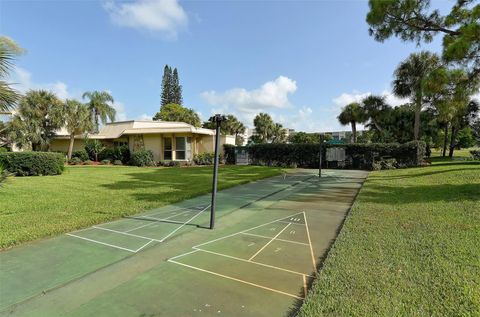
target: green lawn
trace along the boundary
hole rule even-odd
[[[84,166],[82,167],[68,167],[62,176],[54,176],[9,178],[0,188],[0,249],[4,249],[18,244],[40,238],[59,234],[106,221],[126,215],[131,215],[139,212],[207,193],[211,190],[212,167],[170,168],[149,168],[98,166]],[[282,169],[250,166],[226,166],[219,169],[219,190],[255,180],[279,174]]]
[[[428,167],[372,172],[357,198],[340,234],[326,260],[317,280],[314,284],[301,311],[301,316],[480,316],[480,163],[471,161],[440,161]]]

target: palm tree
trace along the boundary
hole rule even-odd
[[[64,123],[61,111],[62,103],[53,93],[42,90],[35,91],[31,90],[24,95],[20,100],[18,107],[15,114],[12,119],[8,124],[8,139],[12,140],[15,144],[21,148],[30,147],[35,151],[44,150],[48,150],[49,145],[57,130],[61,128]]]
[[[116,111],[112,106],[114,100],[112,96],[108,92],[102,91],[94,91],[92,92],[85,92],[82,96],[83,99],[88,98],[89,100],[87,104],[91,114],[91,119],[94,124],[94,132],[97,133],[99,132],[99,119],[104,125],[108,119],[112,122],[115,121]]]
[[[254,119],[254,124],[256,131],[256,137],[259,142],[263,143],[267,143],[271,137],[274,126],[274,123],[271,117],[266,113],[259,113]]]
[[[23,49],[18,46],[14,41],[9,38],[4,36],[0,36],[0,114],[5,113],[9,113],[10,109],[14,108],[20,97],[20,94],[15,90],[11,88],[9,83],[5,80],[8,76],[13,67],[13,61],[14,57],[23,53]]]
[[[230,134],[235,136],[236,144],[241,145],[236,143],[243,143],[243,139],[242,138],[242,142],[236,142],[239,141],[240,134],[242,134],[245,132],[246,128],[243,123],[238,120],[235,116],[230,114],[231,115],[227,115],[227,120],[223,122],[222,123],[222,128],[224,128],[224,133]]]
[[[390,106],[385,102],[385,98],[382,96],[370,95],[363,99],[362,103],[365,114],[365,118],[363,119],[369,120],[371,125],[382,135],[383,128],[380,124],[381,120],[381,117]]]
[[[63,106],[62,112],[65,122],[65,127],[68,132],[70,136],[70,142],[67,155],[69,160],[71,159],[74,144],[75,136],[76,135],[82,134],[92,130],[93,123],[90,118],[90,112],[89,108],[85,105],[76,100],[71,100],[67,99]]]
[[[352,143],[356,143],[357,136],[356,129],[356,124],[365,122],[366,118],[365,112],[363,108],[361,107],[359,103],[354,102],[347,105],[342,109],[342,111],[337,118],[342,125],[346,125],[350,124],[352,129]]]
[[[400,63],[394,73],[395,78],[392,84],[393,86],[393,91],[396,96],[404,98],[409,97],[415,105],[414,134],[414,139],[418,141],[420,126],[420,114],[424,103],[425,93],[424,89],[431,73],[440,66],[440,61],[438,55],[425,51],[418,53],[413,53],[404,61]]]
[[[286,136],[286,130],[281,124],[277,123],[275,123],[272,128],[272,132],[271,139],[272,143],[280,143],[285,142]]]

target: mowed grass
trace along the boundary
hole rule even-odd
[[[306,300],[299,316],[480,316],[480,161],[440,161],[428,167],[372,172],[361,190],[357,199]]]
[[[170,168],[149,168],[98,166],[86,166],[82,167],[68,167],[62,176],[54,176],[9,178],[0,189],[0,250],[36,239],[59,234],[158,207],[210,192],[212,179],[212,167]],[[219,189],[230,187],[279,174],[282,169],[254,166],[222,166],[219,171]]]

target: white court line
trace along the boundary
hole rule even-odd
[[[187,224],[198,216],[202,213],[208,208],[211,206],[209,205],[200,211],[195,215],[188,220],[183,224],[174,230],[166,236],[163,238],[162,238],[160,242],[162,242],[166,240],[169,237],[182,228]]]
[[[275,236],[259,250],[253,255],[249,258],[249,262],[250,261],[255,257],[262,251],[271,243],[286,229],[290,226],[290,223],[289,223]]]
[[[280,241],[285,242],[297,244],[304,245],[308,246],[310,244],[301,242],[290,240],[280,239],[276,239],[276,241]],[[271,239],[271,237],[260,235],[254,234],[243,232],[241,234],[252,236],[268,239]]]
[[[137,251],[126,248],[114,245],[106,243],[91,239],[75,235],[70,233],[66,233],[66,235],[67,235],[81,239],[92,242],[108,246],[119,249],[127,251],[134,253]]]
[[[151,240],[136,250],[135,253],[139,252],[141,250],[147,246],[154,241],[159,241],[157,240],[152,240],[154,239]]]
[[[277,222],[288,223],[296,225],[302,225],[302,226],[306,224],[302,223],[290,222],[286,221],[279,221]]]
[[[179,214],[173,215],[163,219],[155,218],[151,217],[152,220],[156,220],[158,222],[162,222],[159,220],[165,221],[169,219],[183,214],[188,212],[190,211],[186,211]],[[125,231],[126,233],[137,230],[138,229],[146,227],[157,223],[154,222],[152,223],[150,223],[139,226],[129,230]],[[143,218],[147,219],[146,217]]]
[[[169,259],[168,260],[168,261],[176,259],[190,254],[195,253],[199,251],[200,251],[200,249],[196,249],[179,255],[173,257]]]
[[[315,274],[317,269],[316,265],[316,262],[313,249],[310,235],[308,226],[307,219],[305,212],[303,212],[305,223],[305,225],[310,246],[311,257],[314,270]]]
[[[285,219],[285,217],[284,217],[277,219],[267,223],[259,225],[255,227],[251,228],[238,232],[222,237],[209,241],[196,245],[193,248],[199,247],[204,245],[207,244],[211,243],[224,239],[237,235],[256,229],[261,227],[264,226],[271,224],[280,220]],[[300,213],[297,213],[286,217],[290,217],[295,216],[299,214],[302,214],[302,212],[298,212]]]
[[[254,264],[283,271],[298,275],[305,276],[306,274],[304,273],[299,272],[286,269],[266,264],[259,262],[251,261],[244,259],[228,255],[207,250],[197,248],[196,250],[201,251],[208,253],[214,254],[220,256],[229,258],[240,261]],[[311,276],[307,274],[309,277],[314,277],[312,276]]]
[[[217,276],[232,280],[263,289],[277,293],[289,296],[298,299],[303,300],[304,298],[299,296],[271,288],[257,284],[249,282],[239,279],[221,274],[196,267],[179,262],[169,259],[168,261],[173,263],[187,267],[192,269],[211,274]]]
[[[129,236],[136,237],[147,240],[158,241],[156,242],[161,242],[161,241],[156,239],[143,236],[132,234],[120,231],[115,230],[102,227],[97,226],[93,226],[91,227],[97,229],[101,230],[110,231],[111,232],[120,234]]]

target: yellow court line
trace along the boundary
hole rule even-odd
[[[292,297],[298,299],[302,300],[305,298],[296,295],[285,292],[271,288],[257,284],[246,281],[236,278],[228,276],[218,273],[210,271],[196,267],[186,264],[169,259],[168,261],[173,263],[187,267],[192,269],[211,274],[217,276],[232,280],[263,289],[277,293]]]
[[[305,276],[307,274],[299,272],[286,269],[267,264],[259,262],[252,261],[232,256],[219,253],[212,251],[197,248],[193,248],[196,250],[220,256],[229,258],[240,261],[258,265],[283,271],[294,274]],[[309,277],[313,277],[314,276],[308,275]],[[183,254],[186,255],[188,254]]]
[[[305,222],[306,232],[307,230],[307,235],[309,242],[311,254],[311,256],[314,272],[316,273],[317,268],[316,266],[316,262],[313,249],[310,235],[308,226],[307,219],[305,212],[303,212]]]
[[[262,251],[272,242],[287,228],[290,226],[290,223],[289,223],[274,237],[259,250],[252,256],[249,258],[249,262],[250,261]]]

